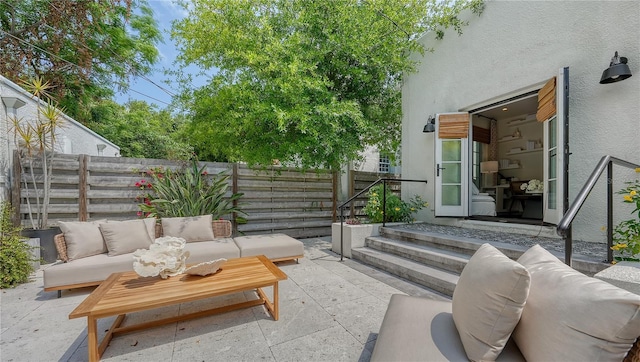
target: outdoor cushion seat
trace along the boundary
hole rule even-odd
[[[267,235],[255,235],[239,237],[234,238],[235,243],[240,250],[240,257],[263,255],[274,261],[299,259],[304,255],[304,248],[303,243],[285,234],[269,234]]]
[[[378,335],[371,361],[469,361],[454,322],[452,314],[452,303],[448,301],[442,301],[421,297],[393,294],[383,321],[383,325]],[[526,361],[513,341],[509,341],[496,361]]]
[[[62,285],[74,285],[97,284],[106,279],[113,273],[131,271],[133,259],[131,254],[126,254],[115,256],[110,256],[106,253],[100,254],[74,260],[71,262],[54,264],[44,270],[44,289],[55,287]]]
[[[232,238],[222,238],[209,241],[186,243],[184,250],[189,251],[190,255],[187,260],[187,264],[196,264],[221,258],[225,258],[227,259],[240,257],[240,252]]]

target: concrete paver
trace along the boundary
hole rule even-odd
[[[340,263],[339,256],[330,251],[330,237],[301,240],[305,243],[305,257],[298,262],[282,263],[278,266],[290,277],[279,284],[280,308],[280,320],[274,322],[262,306],[171,324],[115,337],[105,352],[102,361],[197,361],[210,360],[235,361],[369,361],[390,296],[395,293],[441,298],[437,293],[348,259]],[[42,270],[34,274],[33,281],[14,288],[0,291],[0,361],[87,361],[87,327],[85,318],[68,320],[68,315],[94,288],[84,288],[63,292],[63,297],[58,300],[56,292],[43,292]],[[246,292],[237,294],[132,314],[125,320],[125,324],[174,315],[255,298],[255,293]],[[101,338],[113,321],[113,317],[99,320],[98,330]],[[267,287],[267,295],[271,296],[271,290]]]

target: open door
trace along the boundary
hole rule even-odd
[[[469,113],[455,113],[437,114],[436,119],[436,130],[435,155],[436,163],[435,178],[436,182],[435,199],[435,216],[456,216],[463,217],[469,215],[469,162],[469,131],[470,117]]]
[[[567,138],[568,120],[569,72],[569,68],[565,67],[559,70],[559,75],[550,81],[555,81],[554,87],[555,94],[549,93],[549,83],[542,88],[539,95],[539,103],[545,97],[554,99],[555,111],[551,112],[550,105],[539,104],[537,119],[544,122],[544,131],[543,150],[544,154],[543,165],[543,174],[545,183],[543,209],[544,207],[543,221],[549,223],[557,225],[564,214],[565,184],[565,171],[568,161],[568,142]]]

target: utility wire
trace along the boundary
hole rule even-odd
[[[25,40],[15,36],[9,33],[2,29],[0,29],[3,33],[19,41],[26,44],[47,54],[66,63],[83,71],[84,71],[84,68],[61,57],[39,47]],[[128,89],[131,91],[146,97],[157,101],[167,105],[171,105],[170,104],[148,95],[134,90],[132,89]]]

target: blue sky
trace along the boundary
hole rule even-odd
[[[178,87],[173,76],[164,74],[164,69],[175,69],[174,63],[178,53],[175,43],[170,37],[170,30],[172,21],[184,18],[187,14],[185,10],[171,0],[147,0],[154,12],[154,16],[163,35],[164,43],[159,43],[158,47],[160,54],[160,58],[158,62],[155,66],[156,70],[146,77],[150,80],[173,93],[177,93]],[[160,108],[165,108],[167,103],[171,103],[171,96],[163,90],[146,80],[138,77],[131,77],[130,86],[131,91],[124,93],[117,92],[115,96],[116,102],[122,104],[130,100],[143,100],[149,103],[155,104]],[[205,82],[203,78],[194,77],[194,87],[202,86]],[[195,67],[191,66],[185,69],[189,74],[194,74],[199,70]],[[169,80],[169,84],[165,83]]]

